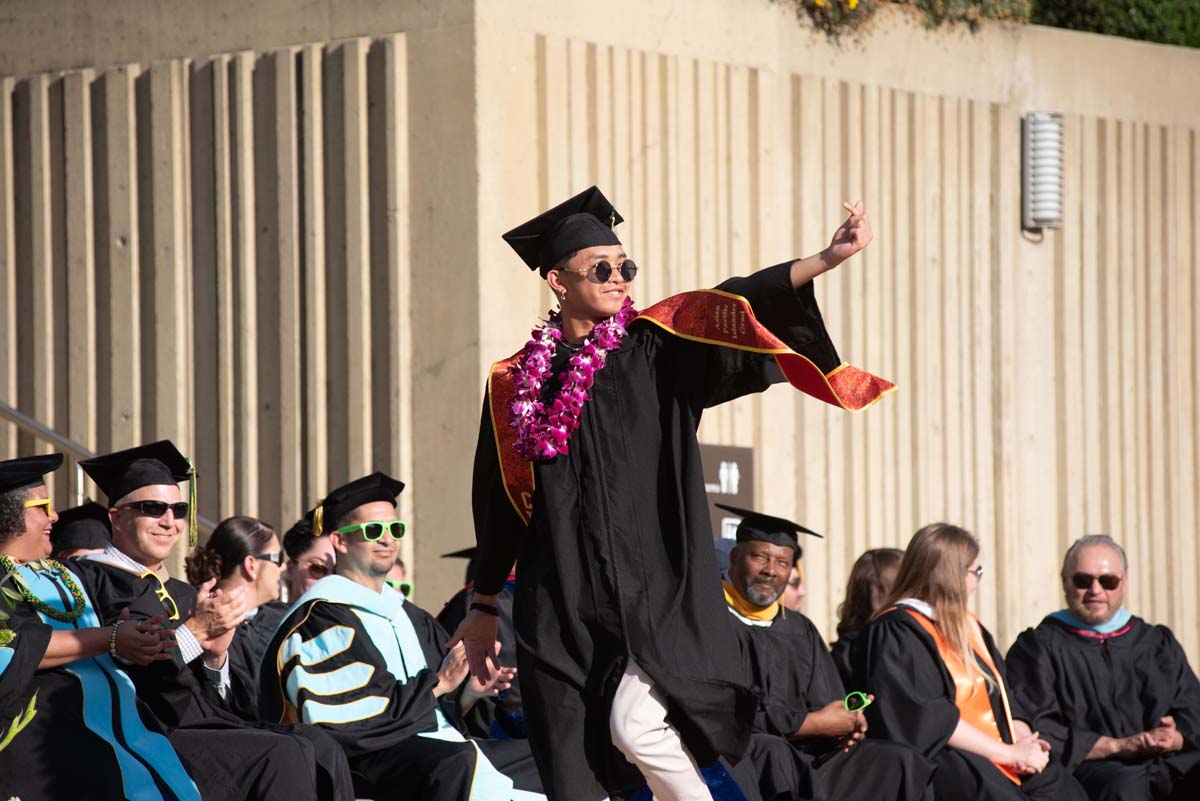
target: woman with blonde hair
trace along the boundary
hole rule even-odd
[[[869,736],[887,738],[911,745],[936,763],[933,785],[936,800],[962,799],[1084,799],[1081,787],[1049,760],[1049,746],[1022,718],[1022,710],[1014,707],[1006,684],[1003,660],[991,636],[966,605],[983,576],[978,543],[968,531],[944,522],[920,528],[906,548],[894,583],[880,611],[854,642],[851,658],[857,688],[876,696],[868,710]]]

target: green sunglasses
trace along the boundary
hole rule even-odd
[[[852,712],[862,711],[872,703],[872,699],[868,697],[865,693],[858,691],[853,691],[847,695],[844,701],[845,709]]]
[[[380,540],[386,531],[394,541],[399,541],[405,537],[407,530],[407,523],[398,521],[371,521],[349,525],[338,528],[336,532],[342,535],[347,535],[359,532],[365,541],[371,542]]]
[[[404,581],[400,581],[392,579],[385,579],[385,583],[400,593],[407,598],[411,595],[414,586],[412,582]]]

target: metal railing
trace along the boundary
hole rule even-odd
[[[92,451],[46,426],[37,420],[21,412],[4,401],[0,401],[0,419],[16,425],[21,431],[36,439],[47,443],[57,450],[70,454],[74,463],[75,476],[73,506],[81,504],[84,499],[83,489],[84,481],[84,474],[78,462],[96,456]],[[206,518],[197,514],[197,526],[210,533],[216,524]]]

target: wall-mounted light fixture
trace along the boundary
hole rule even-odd
[[[1031,112],[1022,117],[1022,227],[1026,230],[1040,230],[1044,228],[1061,228],[1063,217],[1063,115],[1055,112]]]

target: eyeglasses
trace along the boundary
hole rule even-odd
[[[385,579],[385,583],[401,593],[406,598],[410,596],[414,586],[411,582],[394,580],[395,579]]]
[[[23,503],[25,508],[43,507],[45,513],[48,517],[53,515],[53,508],[52,501],[49,497],[48,498],[40,499],[27,500]]]
[[[974,570],[968,570],[967,573],[973,575],[978,579],[982,579],[984,573],[984,569],[982,565],[978,565]]]
[[[162,518],[169,509],[177,520],[188,518],[189,508],[188,502],[180,502],[170,503],[154,500],[145,500],[126,503],[116,508],[132,508],[145,517]]]
[[[372,521],[344,526],[335,530],[338,533],[344,535],[352,534],[357,532],[361,533],[363,540],[370,542],[379,541],[386,531],[390,536],[392,540],[399,541],[406,535],[407,525],[404,521]]]
[[[787,586],[793,589],[798,589],[801,585],[802,581],[798,578],[788,579]]]
[[[147,570],[138,578],[154,578],[158,583],[158,589],[155,590],[155,594],[163,606],[164,610],[168,612],[168,619],[173,621],[180,619],[180,613],[177,604],[158,575],[152,570]]]
[[[591,265],[587,270],[582,272],[570,271],[584,276],[591,282],[600,284],[607,283],[611,278],[615,267],[607,261],[600,261]],[[636,263],[627,259],[617,269],[625,282],[631,282],[636,277],[638,270]]]
[[[872,699],[864,693],[860,691],[853,691],[847,695],[844,701],[845,710],[853,712],[862,711],[872,703]]]
[[[312,561],[299,565],[309,576],[315,579],[320,579],[325,577],[331,573],[331,569],[328,563],[323,560]]]
[[[1083,573],[1074,573],[1071,578],[1073,584],[1076,589],[1085,590],[1090,589],[1094,581],[1098,581],[1102,589],[1106,591],[1112,591],[1117,589],[1120,585],[1122,577],[1112,574],[1094,575]]]
[[[253,554],[253,559],[267,561],[278,566],[281,566],[285,560],[285,554],[281,551],[271,553]]]

